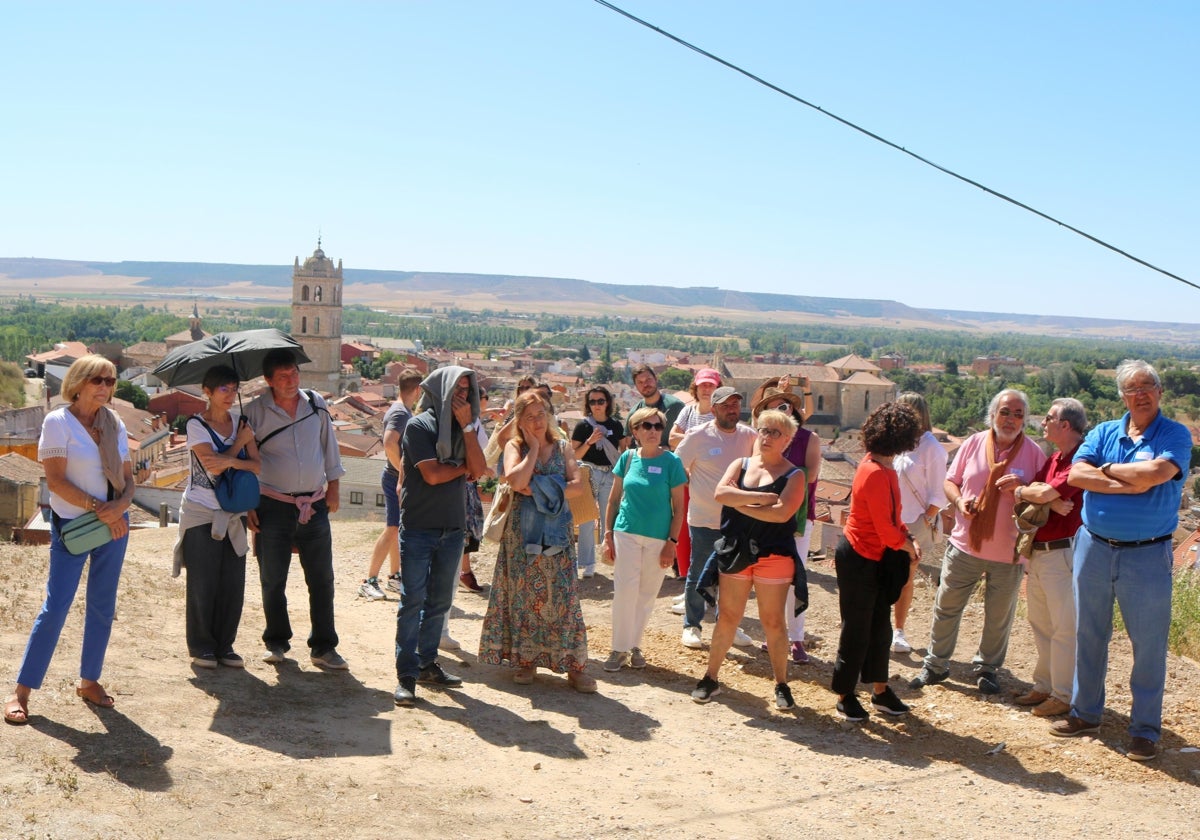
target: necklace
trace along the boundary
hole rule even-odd
[[[99,443],[100,439],[100,430],[95,427],[96,415],[93,415],[91,422],[85,422],[80,414],[71,406],[70,410],[82,427],[88,432],[90,436],[95,442]]]

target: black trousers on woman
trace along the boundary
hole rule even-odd
[[[882,587],[882,563],[860,556],[843,537],[834,553],[842,627],[831,687],[838,695],[854,694],[858,682],[887,682],[889,674],[889,648],[892,636],[891,607]]]
[[[182,545],[186,575],[186,637],[190,656],[213,654],[219,656],[232,651],[242,615],[245,585],[246,557],[236,553],[228,537],[220,541],[212,539],[210,524],[193,526],[185,532]]]

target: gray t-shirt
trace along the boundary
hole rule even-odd
[[[394,431],[403,439],[403,434],[408,421],[414,416],[401,400],[396,400],[389,408],[385,414],[383,422],[383,432]],[[399,473],[388,460],[384,471],[393,478],[398,477]]]
[[[437,529],[465,528],[464,475],[439,485],[428,485],[417,465],[423,461],[437,460],[436,446],[438,441],[437,418],[431,409],[410,418],[405,427],[402,439],[403,479],[400,498],[402,528]],[[459,439],[462,433],[458,423],[453,424],[452,436]]]

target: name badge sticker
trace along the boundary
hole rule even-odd
[[[648,466],[646,471],[650,474],[661,474],[663,469],[659,466]]]
[[[1134,453],[1134,461],[1148,461],[1153,460],[1153,453],[1146,450],[1140,450]]]
[[[717,447],[709,450],[710,457],[716,457],[722,454],[722,447]]]

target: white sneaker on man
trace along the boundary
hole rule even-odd
[[[733,645],[741,647],[750,647],[755,644],[752,638],[739,627],[736,628],[733,640]]]
[[[677,604],[684,603],[686,599],[686,591],[677,595],[673,599],[673,604]]]
[[[686,647],[692,649],[701,649],[703,645],[700,627],[685,627],[681,637],[681,643]]]
[[[896,653],[911,653],[912,647],[906,638],[903,629],[898,628],[894,630],[892,639],[891,650]]]
[[[671,612],[677,615],[686,615],[686,604],[682,601],[672,603]]]

